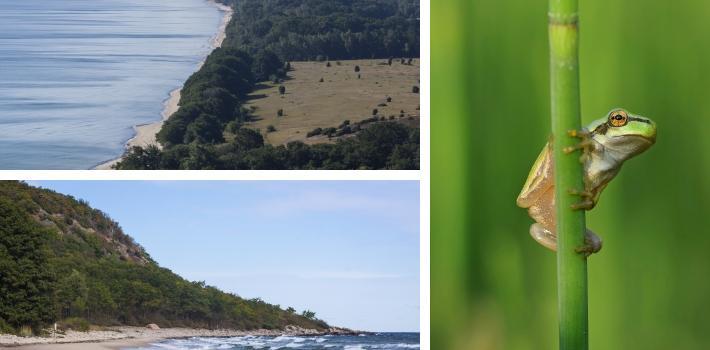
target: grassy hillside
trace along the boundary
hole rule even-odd
[[[104,213],[79,200],[49,190],[34,188],[23,183],[10,181],[0,181],[0,332],[15,332],[22,329],[37,331],[52,322],[61,321],[80,327],[87,322],[100,325],[143,325],[156,322],[162,326],[249,329],[279,329],[289,325],[320,329],[326,328],[328,324],[316,319],[310,311],[298,316],[292,308],[287,311],[258,299],[246,300],[200,282],[190,282],[160,266],[113,221]]]
[[[327,59],[388,58],[411,58],[419,56],[419,6],[417,1],[405,0],[236,0],[223,2],[235,7],[235,15],[227,27],[227,36],[222,48],[218,48],[208,56],[203,66],[188,79],[181,92],[180,107],[163,125],[156,137],[161,146],[135,147],[129,150],[122,161],[114,166],[119,169],[419,169],[419,131],[402,123],[383,123],[372,131],[377,139],[387,139],[383,144],[373,145],[369,142],[373,137],[359,135],[344,142],[313,147],[299,141],[274,147],[262,141],[265,135],[276,130],[268,127],[257,131],[246,123],[256,118],[246,106],[248,94],[256,89],[259,82],[270,81],[278,85],[284,83],[291,68],[289,61],[311,59],[325,63]],[[374,161],[368,154],[374,146],[378,152]],[[371,110],[358,118],[373,117]],[[358,134],[358,130],[347,128],[344,132]],[[338,125],[318,125],[324,130]],[[417,81],[415,96],[419,97]]]

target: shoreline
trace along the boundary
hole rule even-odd
[[[179,109],[180,94],[182,87],[181,86],[170,91],[169,96],[163,103],[163,109],[161,112],[161,119],[155,122],[133,126],[135,134],[124,145],[124,153],[118,157],[99,164],[92,168],[92,170],[112,170],[112,166],[121,161],[128,150],[135,146],[145,147],[152,144],[162,148],[156,139],[156,135],[162,127],[163,123]],[[233,9],[230,7],[217,2],[213,0],[205,0],[210,4],[216,7],[220,11],[224,13],[221,23],[215,36],[210,41],[211,48],[210,53],[215,49],[221,46],[226,37],[226,28],[233,15]],[[206,59],[206,55],[197,66],[195,72],[200,70]]]
[[[116,350],[134,347],[141,347],[164,340],[195,337],[231,337],[254,336],[309,336],[358,334],[361,332],[335,327],[322,331],[311,329],[305,329],[295,326],[288,326],[283,330],[270,330],[262,329],[249,331],[224,329],[218,330],[179,328],[171,328],[151,329],[143,327],[122,326],[118,327],[109,327],[105,330],[82,332],[68,331],[61,337],[22,337],[0,334],[0,348],[11,348],[21,350],[69,349],[89,350],[110,349]]]

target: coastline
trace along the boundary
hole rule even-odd
[[[161,119],[152,123],[136,125],[133,127],[135,135],[124,144],[124,153],[131,148],[135,146],[145,147],[149,145],[154,145],[161,147],[156,139],[156,135],[160,130],[164,122],[172,116],[179,108],[180,94],[182,86],[171,91],[168,98],[162,102],[164,107],[161,113]],[[232,17],[234,10],[230,7],[212,0],[205,0],[210,4],[214,6],[224,14],[216,35],[210,41],[211,48],[210,53],[215,49],[221,46],[226,36],[226,28]],[[124,155],[102,163],[94,167],[92,170],[112,170],[112,166],[122,160]],[[200,69],[206,60],[206,56],[197,66],[196,71]]]
[[[0,334],[0,348],[11,348],[21,350],[70,349],[88,350],[111,349],[121,349],[145,346],[163,340],[168,339],[198,337],[229,337],[252,336],[308,336],[332,334],[337,335],[359,334],[359,332],[335,327],[322,331],[311,329],[305,329],[294,326],[288,326],[283,330],[270,330],[262,329],[249,331],[224,329],[218,330],[179,328],[170,328],[152,329],[141,327],[120,326],[122,327],[110,327],[105,330],[82,332],[68,331],[60,337],[21,337]]]

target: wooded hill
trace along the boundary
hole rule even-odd
[[[190,282],[160,266],[106,214],[83,201],[45,189],[35,188],[24,183],[12,181],[0,181],[0,333],[35,332],[54,322],[80,329],[88,327],[88,323],[100,325],[130,325],[143,326],[148,323],[157,323],[164,326],[247,329],[281,329],[287,325],[323,330],[329,326],[316,318],[314,312],[304,311],[300,316],[291,307],[286,310],[258,299],[246,300],[236,295],[223,292],[202,282]]]
[[[377,121],[366,127],[347,131],[356,135],[330,143],[310,146],[300,142],[274,146],[264,142],[262,133],[270,130],[252,130],[243,126],[252,117],[251,111],[243,106],[248,94],[262,81],[282,82],[290,68],[289,61],[310,59],[326,61],[332,59],[419,57],[419,5],[417,0],[222,0],[235,8],[235,14],[226,29],[227,36],[223,45],[208,56],[203,66],[188,79],[182,90],[179,110],[165,122],[156,139],[163,147],[133,147],[114,168],[121,169],[419,169],[419,129],[401,123],[386,121],[384,116],[373,114]],[[420,87],[414,86],[411,93],[418,93]]]

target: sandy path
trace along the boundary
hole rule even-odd
[[[134,137],[127,141],[125,148],[127,150],[135,146],[145,147],[149,145],[155,145],[160,146],[156,139],[156,135],[160,130],[164,122],[173,114],[178,110],[179,106],[181,87],[170,92],[168,99],[163,102],[164,109],[161,113],[161,120],[153,123],[138,125],[133,127],[136,133]],[[233,16],[233,11],[231,7],[209,0],[209,3],[215,6],[224,13],[223,18],[217,33],[211,40],[211,45],[213,49],[221,46],[226,36],[226,27]],[[93,169],[97,170],[111,170],[112,166],[120,161],[123,156],[120,157],[98,165]],[[205,61],[203,60],[198,66],[196,70],[200,69]]]

